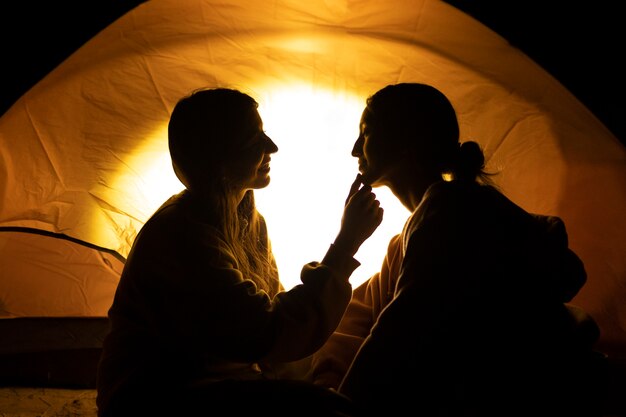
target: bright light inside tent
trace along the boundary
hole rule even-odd
[[[157,156],[149,168],[144,174],[145,178],[149,179],[158,177],[158,181],[146,181],[145,188],[145,193],[149,206],[155,210],[167,199],[174,194],[178,193],[184,189],[184,185],[180,182],[173,172],[171,159],[168,151]],[[172,175],[165,175],[169,172]]]
[[[349,188],[357,173],[357,159],[351,156],[351,150],[358,135],[358,125],[364,102],[364,98],[315,89],[312,85],[286,88],[252,93],[260,104],[259,110],[267,133],[279,147],[279,151],[273,155],[271,165],[271,183],[267,188],[256,191],[257,206],[266,219],[282,282],[287,289],[299,283],[302,266],[308,262],[321,260],[339,230],[344,204]],[[167,147],[165,128],[142,150],[138,150],[137,166],[143,166],[141,185],[148,216],[168,197],[181,190],[182,186],[173,173]],[[385,211],[383,222],[374,234],[361,248],[356,257],[361,263],[350,279],[354,287],[379,270],[390,238],[400,231],[409,213],[386,188],[379,188],[374,190]]]
[[[305,263],[321,259],[338,232],[347,193],[358,171],[357,159],[351,156],[351,151],[358,134],[358,125],[364,102],[363,98],[302,85],[270,90],[268,94],[258,97],[265,130],[280,149],[272,158],[271,173],[271,184],[267,188],[256,192],[258,208],[266,218],[282,281],[287,289],[300,282],[300,270]],[[390,238],[400,231],[409,213],[386,188],[379,188],[375,191],[385,211],[383,223],[355,256],[362,264],[350,278],[354,287],[379,270]]]
[[[100,233],[109,232],[108,241],[122,243],[111,247],[124,257],[128,256],[132,244],[140,228],[167,198],[179,192],[184,188],[173,172],[167,141],[167,124],[156,128],[154,132],[143,141],[142,145],[133,151],[132,155],[125,156],[122,173],[118,173],[113,182],[100,184],[90,191],[104,201],[114,201],[123,202],[123,209],[109,210],[101,220],[108,222],[97,227]],[[116,226],[113,230],[110,226],[111,220]],[[107,235],[100,239],[107,242]]]
[[[122,187],[129,192],[127,198],[135,200],[128,205],[135,208],[137,212],[129,214],[133,217],[145,222],[158,208],[168,198],[184,189],[183,185],[174,174],[169,153],[167,138],[167,125],[155,131],[151,138],[145,141],[143,146],[135,151],[134,157],[128,165],[134,167],[132,173],[117,179],[117,187]]]

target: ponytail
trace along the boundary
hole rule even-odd
[[[492,181],[490,177],[495,174],[485,172],[485,157],[483,152],[478,143],[474,141],[467,141],[459,144],[456,157],[452,169],[453,179],[461,181],[477,181],[484,184],[493,185]]]

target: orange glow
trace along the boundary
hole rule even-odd
[[[345,198],[357,171],[357,163],[350,153],[358,132],[358,123],[364,100],[359,97],[335,93],[303,84],[286,88],[272,88],[258,98],[266,132],[278,144],[279,150],[272,158],[270,187],[256,192],[258,208],[266,218],[282,281],[287,289],[299,283],[300,270],[305,263],[321,259],[338,231]],[[136,215],[144,221],[165,199],[184,188],[173,172],[167,148],[166,126],[163,126],[137,150],[130,163],[140,175],[141,180],[134,179]],[[385,211],[383,223],[375,233],[362,247],[356,257],[362,264],[353,275],[351,281],[356,286],[379,270],[389,239],[401,229],[408,212],[385,187],[375,190]],[[129,178],[118,178],[113,188],[129,189]]]
[[[625,262],[625,148],[564,86],[502,37],[450,5],[436,0],[400,1],[391,9],[387,2],[285,1],[268,6],[263,2],[162,0],[144,3],[97,34],[25,94],[0,119],[0,195],[0,227],[28,228],[61,234],[126,256],[138,230],[163,200],[180,189],[169,162],[164,133],[170,111],[181,96],[204,85],[240,88],[259,100],[267,131],[281,148],[272,161],[272,184],[257,193],[259,208],[267,219],[283,282],[287,288],[298,282],[301,265],[321,258],[338,231],[345,195],[356,172],[356,161],[350,154],[365,96],[390,83],[424,81],[443,91],[455,105],[461,128],[461,140],[476,140],[485,151],[487,170],[497,172],[496,185],[510,198],[527,211],[560,216],[566,223],[570,245],[585,263],[589,280],[574,301],[598,320],[605,341],[626,341]],[[390,235],[399,232],[408,214],[385,188],[376,190],[385,211],[383,223],[355,256],[363,265],[352,274],[352,284],[358,284],[379,268]],[[41,255],[27,257],[40,264],[38,279],[64,294],[72,290],[60,271],[78,266]],[[0,268],[4,303],[32,297],[16,283],[24,277],[9,275],[10,268]],[[114,292],[87,282],[79,287],[91,304],[105,305]],[[12,252],[0,250],[0,264],[16,261]],[[66,314],[51,303],[45,308],[47,315]],[[6,310],[35,314],[14,304]],[[92,315],[85,309],[72,314]]]
[[[136,191],[135,196],[136,200],[133,206],[137,211],[137,217],[144,221],[170,196],[179,192],[184,188],[174,173],[167,144],[167,124],[165,124],[146,140],[141,147],[136,150],[129,164],[139,173],[139,177],[135,177],[133,187]],[[119,178],[112,188],[129,189],[128,178]]]

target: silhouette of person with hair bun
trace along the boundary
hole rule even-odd
[[[568,246],[565,225],[559,217],[531,214],[516,205],[493,185],[491,175],[484,170],[485,156],[476,141],[459,142],[460,133],[455,110],[445,95],[432,86],[416,83],[389,84],[368,98],[360,123],[360,133],[351,153],[357,158],[363,182],[374,187],[387,186],[411,213],[401,233],[391,239],[381,270],[353,291],[353,299],[336,332],[314,356],[309,377],[316,383],[338,389],[369,415],[448,417],[482,416],[597,416],[601,386],[602,358],[592,349],[600,334],[597,325],[581,308],[568,304],[586,282],[584,264]]]

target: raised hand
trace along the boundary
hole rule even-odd
[[[355,180],[352,184],[346,200],[340,230],[335,240],[334,245],[353,256],[358,250],[362,243],[369,238],[382,222],[384,211],[372,190],[371,186],[362,183],[360,174],[358,174]]]

